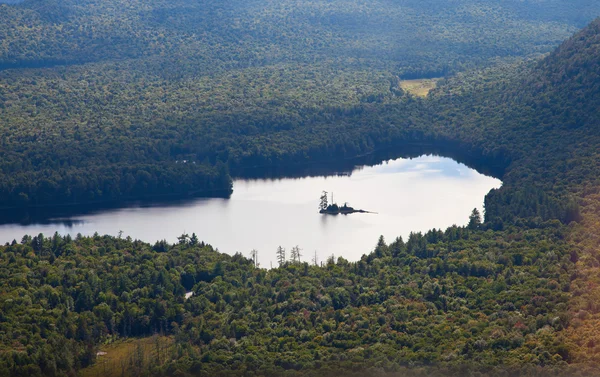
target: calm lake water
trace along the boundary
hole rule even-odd
[[[195,199],[168,205],[150,206],[135,206],[49,220],[41,224],[9,224],[0,226],[0,242],[19,241],[24,234],[36,235],[40,233],[51,236],[54,232],[89,235],[95,233],[116,235],[123,230],[123,235],[153,243],[162,238],[174,243],[181,233],[196,233],[200,239],[227,253],[241,252],[248,257],[252,249],[257,249],[261,267],[275,266],[275,252],[279,244],[287,249],[299,244],[304,260],[310,261],[316,252],[319,262],[333,254],[351,260],[356,260],[373,249],[381,234],[390,242],[398,236],[407,237],[411,231],[426,231],[432,228],[445,228],[454,224],[463,225],[467,223],[470,212],[476,207],[483,211],[483,198],[491,189],[500,187],[501,181],[481,174],[449,158],[423,156],[415,159],[395,159],[373,166],[357,168],[350,174],[339,176],[273,179],[235,180],[233,193],[230,199]],[[319,196],[323,190],[334,193],[334,200],[340,204],[347,202],[353,207],[374,212],[378,214],[322,215],[318,213]]]

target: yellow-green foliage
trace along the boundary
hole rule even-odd
[[[146,370],[163,365],[171,356],[171,352],[173,348],[173,341],[172,337],[160,336],[156,335],[150,337],[119,340],[109,344],[98,347],[98,351],[95,364],[81,370],[80,377],[119,377],[130,374],[136,371]]]
[[[426,97],[430,91],[436,87],[438,79],[416,79],[414,80],[405,80],[401,81],[400,85],[402,89],[410,93],[420,97]]]

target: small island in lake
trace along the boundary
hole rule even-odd
[[[374,213],[360,209],[355,209],[347,205],[349,204],[345,202],[343,206],[339,206],[334,202],[333,197],[333,192],[331,195],[331,204],[329,204],[328,199],[328,193],[324,190],[320,198],[319,213],[324,214],[332,214],[330,215],[345,214],[343,215],[354,213]]]

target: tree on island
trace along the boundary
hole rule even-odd
[[[320,203],[319,208],[322,210],[326,210],[328,207],[328,193],[329,192],[323,191],[321,196],[320,199]]]

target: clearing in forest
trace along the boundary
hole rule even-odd
[[[436,87],[437,83],[440,79],[438,78],[431,79],[425,79],[405,80],[401,81],[400,85],[402,89],[414,95],[421,97],[426,97],[430,91]]]
[[[92,365],[80,371],[81,377],[113,377],[129,375],[137,369],[143,370],[145,367],[162,365],[166,361],[173,344],[173,338],[164,336],[152,336],[150,337],[131,339],[120,341],[100,347],[96,355],[96,362]]]

